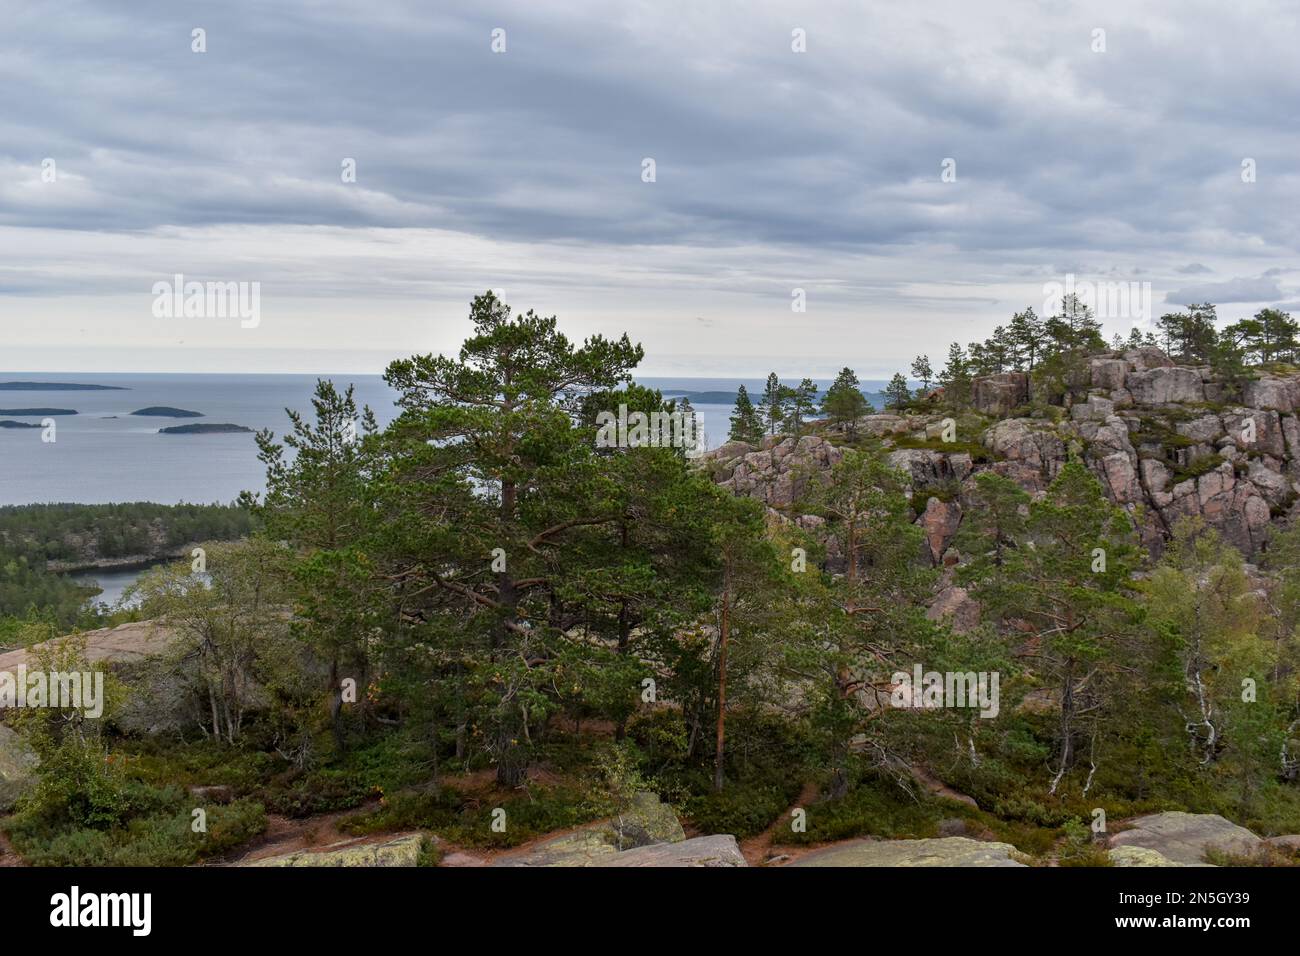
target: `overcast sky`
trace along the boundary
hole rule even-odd
[[[1300,108],[1296,3],[1206,0],[1154,2],[705,2],[578,0],[456,3],[312,0],[96,3],[0,1],[0,370],[379,371],[393,356],[455,349],[466,334],[468,299],[491,286],[517,308],[557,314],[571,336],[628,332],[647,347],[643,374],[824,376],[849,363],[865,378],[885,377],[925,351],[939,363],[950,341],[982,338],[1019,308],[1043,310],[1045,282],[1150,282],[1154,315],[1209,299],[1225,320],[1288,302],[1299,312]],[[155,317],[153,285],[180,272],[187,280],[260,283],[260,320]],[[793,289],[805,290],[807,311],[791,311]],[[356,182],[343,182],[344,160],[355,160]],[[193,52],[195,28],[205,31],[206,52]],[[1127,334],[1134,315],[1105,320]],[[944,159],[955,160],[955,181],[944,181]],[[504,30],[504,52],[494,52],[493,30]]]

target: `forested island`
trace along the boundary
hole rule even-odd
[[[129,413],[134,416],[153,417],[188,418],[204,417],[203,413],[195,411],[182,409],[166,406],[151,406]]]
[[[252,433],[253,429],[235,424],[223,423],[200,423],[166,427],[159,430],[159,434],[177,435],[202,434]]]
[[[102,720],[26,711],[1,745],[30,752],[32,767],[0,788],[12,810],[0,827],[26,863],[305,865],[303,844],[256,843],[262,832],[322,832],[331,865],[1101,866],[1294,865],[1300,854],[1300,373],[1296,323],[1276,309],[1224,324],[1207,305],[1163,316],[1151,333],[1108,342],[1088,308],[1069,297],[1056,316],[1021,313],[986,342],[952,346],[937,372],[924,354],[889,386],[882,411],[871,408],[849,367],[825,393],[771,376],[762,396],[737,395],[729,443],[702,456],[670,443],[598,443],[598,420],[615,409],[662,418],[685,406],[631,380],[644,351],[626,337],[569,341],[553,317],[514,313],[490,292],[471,303],[472,333],[457,355],[401,358],[387,368],[402,414],[383,430],[345,387],[319,383],[312,418],[290,413],[285,434],[257,433],[268,489],[239,502],[251,523],[243,535],[144,575],[138,610],[59,643],[33,623],[11,634],[12,655],[100,656],[121,690]],[[208,810],[208,831],[195,836],[188,823],[195,804]]]
[[[20,417],[72,416],[78,414],[77,410],[70,409],[47,407],[36,407],[32,408],[20,408],[0,409],[0,415]]]

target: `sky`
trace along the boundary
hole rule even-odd
[[[1213,301],[1226,322],[1274,305],[1299,311],[1300,72],[1293,67],[1300,5],[1244,0],[877,2],[431,2],[311,0],[95,3],[0,0],[0,370],[378,372],[395,356],[456,350],[468,332],[469,299],[491,287],[516,309],[556,315],[571,338],[627,333],[646,347],[642,375],[829,376],[848,363],[864,378],[887,377],[924,352],[940,364],[950,342],[982,339],[1024,307],[1044,313],[1051,283],[1124,283],[1134,298],[1101,314],[1109,334],[1194,302]],[[240,283],[257,292],[256,316],[165,314],[157,284]]]

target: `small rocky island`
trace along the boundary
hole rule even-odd
[[[253,429],[238,425],[226,423],[198,423],[192,424],[173,426],[160,429],[158,434],[169,434],[173,435],[188,434],[246,433],[252,433]]]
[[[0,420],[0,428],[11,429],[38,429],[44,427],[37,423],[31,423],[8,420]]]
[[[0,409],[0,415],[22,417],[68,416],[77,415],[78,411],[71,409],[37,407],[31,408]]]
[[[129,413],[134,416],[180,418],[191,418],[204,417],[204,413],[188,410],[165,406],[152,406]]]

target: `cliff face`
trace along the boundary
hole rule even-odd
[[[1242,388],[1239,401],[1207,368],[1178,366],[1158,349],[1145,348],[1095,357],[1042,417],[1011,417],[1031,399],[1030,376],[1010,372],[976,381],[971,394],[986,424],[977,434],[959,435],[955,450],[976,441],[985,454],[944,450],[941,438],[943,415],[872,415],[858,421],[858,433],[882,439],[886,445],[906,444],[888,454],[892,463],[910,477],[915,499],[927,502],[918,520],[925,527],[931,559],[939,564],[959,525],[977,473],[990,469],[1010,478],[1031,494],[1040,494],[1074,452],[1097,474],[1109,498],[1129,513],[1146,546],[1158,555],[1179,517],[1199,515],[1251,559],[1263,548],[1271,523],[1290,516],[1300,491],[1300,375],[1261,374]],[[705,455],[705,464],[716,481],[808,526],[810,518],[796,514],[802,485],[838,461],[843,452],[824,437],[766,438],[760,448],[733,442]]]

